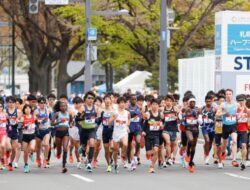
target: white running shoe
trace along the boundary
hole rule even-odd
[[[169,166],[165,163],[167,162],[163,162],[163,163],[162,167],[165,168],[167,168]]]
[[[246,161],[245,165],[247,166],[245,167],[250,167],[250,161]]]
[[[81,166],[81,162],[77,162],[77,168],[79,169],[83,168]]]
[[[14,168],[18,168],[18,163],[16,162],[12,165],[14,165]]]
[[[206,156],[205,159],[205,165],[209,165],[209,158],[210,160],[209,156]]]
[[[131,165],[131,167],[133,171],[136,170],[136,165],[137,165],[135,160],[132,160]]]
[[[223,163],[218,163],[218,169],[223,169]]]
[[[137,156],[134,156],[134,160],[136,165],[138,164],[138,160]]]
[[[128,168],[129,166],[129,164],[125,162],[124,164],[124,168]]]
[[[170,157],[167,161],[167,165],[171,165],[169,166],[173,165],[173,161]]]

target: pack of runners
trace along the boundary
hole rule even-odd
[[[165,168],[176,163],[176,156],[179,151],[182,166],[192,173],[195,168],[194,158],[200,130],[204,139],[204,164],[208,165],[211,153],[213,157],[213,163],[221,170],[224,166],[224,161],[227,155],[232,154],[232,166],[244,170],[247,166],[249,135],[250,113],[249,108],[250,98],[242,94],[236,96],[236,102],[231,88],[217,93],[209,91],[204,99],[204,106],[197,107],[195,96],[189,91],[185,93],[181,104],[179,104],[179,95],[175,94],[157,98],[150,95],[145,96],[132,94],[121,95],[113,93],[106,94],[101,98],[91,91],[87,92],[83,98],[75,97],[71,106],[66,95],[62,95],[56,100],[56,95],[50,94],[46,97],[38,97],[30,95],[24,100],[10,96],[0,100],[0,170],[6,169],[12,171],[19,167],[18,165],[21,154],[24,162],[23,170],[26,174],[30,172],[29,160],[36,163],[37,167],[50,168],[50,160],[53,152],[55,157],[62,160],[62,173],[67,173],[67,161],[73,164],[76,159],[76,167],[80,169],[84,167],[87,172],[92,172],[98,165],[98,159],[101,148],[103,147],[108,172],[118,173],[121,164],[130,171],[134,171],[141,164],[144,146],[146,151],[146,158],[149,163],[149,172],[154,173],[157,165],[161,168]],[[236,160],[238,152],[241,152],[241,159],[240,163]]]

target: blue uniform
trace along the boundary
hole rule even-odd
[[[208,135],[206,134],[213,135],[214,135],[214,126],[215,114],[214,109],[212,106],[209,111],[206,111],[205,107],[203,107],[202,112],[202,121],[203,121],[202,125],[202,129],[203,135]]]
[[[17,109],[15,109],[13,113],[10,113],[8,109],[6,109],[6,110],[8,117],[7,129],[8,137],[12,140],[17,140],[18,138],[19,133],[18,132],[18,116]]]

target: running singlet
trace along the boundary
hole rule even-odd
[[[171,109],[167,109],[165,108],[163,113],[164,115],[164,130],[178,132],[177,114],[178,113],[174,110],[173,106]]]
[[[117,111],[118,116],[117,117],[114,121],[114,130],[116,131],[127,133],[128,119],[128,112],[126,111],[125,110],[123,114],[122,114],[118,112]]]
[[[45,130],[49,128],[50,127],[49,114],[48,110],[46,107],[45,112],[42,112],[41,109],[38,108],[37,110],[38,112],[37,116],[37,120],[39,123],[39,129],[41,130]]]
[[[129,129],[130,127],[130,132],[135,132],[140,131],[141,127],[140,128],[141,118],[141,112],[139,107],[138,106],[134,106],[134,107],[130,105],[128,109],[128,110],[130,113],[131,117],[130,124]]]
[[[69,123],[70,117],[68,111],[64,114],[60,111],[58,113],[57,122],[59,122],[63,120],[64,120],[64,122],[60,123],[55,127],[57,128],[65,127],[69,128]]]
[[[7,131],[13,131],[13,130],[17,131],[18,123],[18,118],[17,109],[15,109],[13,113],[10,113],[8,109],[6,110],[8,117]]]
[[[214,109],[212,106],[209,111],[206,111],[206,109],[204,106],[202,109],[202,119],[203,123],[202,126],[205,130],[206,129],[207,132],[210,133],[214,132],[214,126],[215,114]]]
[[[238,120],[237,131],[240,132],[244,132],[248,131],[248,109],[246,108],[243,109],[245,110],[241,110],[239,107],[237,110],[237,122]]]
[[[0,129],[2,129],[6,130],[6,125],[7,127],[6,123],[7,125],[7,118],[5,114],[3,113],[1,113],[0,116]]]
[[[85,112],[84,119],[81,123],[81,127],[84,129],[94,129],[96,126],[96,121],[95,123],[97,115],[95,108],[95,106],[93,106],[91,110],[88,110],[87,106],[83,107],[85,108]]]
[[[162,130],[162,122],[160,112],[158,112],[157,116],[154,116],[152,112],[150,111],[149,110],[150,115],[149,120],[147,122],[147,128],[146,126],[147,131],[146,132],[147,136],[155,136],[159,135]]]
[[[191,112],[193,112],[189,115],[185,115],[184,123],[185,127],[186,128],[190,126],[193,126],[198,127],[198,114],[196,109],[192,109]]]
[[[28,118],[25,116],[23,116],[24,120],[23,121],[23,134],[34,134],[35,132],[35,119],[33,115],[29,118]]]
[[[236,125],[237,121],[237,115],[236,117],[237,111],[237,107],[235,103],[234,103],[230,105],[226,102],[225,101],[225,106],[224,108],[226,113],[227,114],[223,115],[223,124],[226,125]]]
[[[104,128],[113,128],[113,125],[109,125],[108,123],[111,116],[113,112],[113,110],[111,111],[103,111],[102,115],[102,119],[101,123]]]

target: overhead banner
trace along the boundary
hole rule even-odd
[[[68,5],[69,4],[69,0],[45,0],[45,4],[48,5]]]

